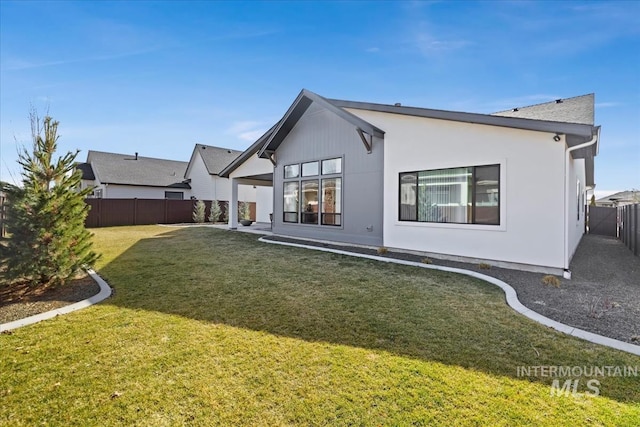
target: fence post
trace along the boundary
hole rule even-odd
[[[640,219],[638,213],[639,207],[640,209],[640,204],[635,204],[637,205],[633,205],[633,211],[634,215],[633,224],[633,252],[637,257],[640,250],[638,250],[638,235],[640,232]]]
[[[102,198],[99,198],[98,201],[97,205],[98,209],[97,218],[97,227],[101,227],[102,225],[101,226],[102,220],[101,222],[102,210]]]
[[[164,224],[167,224],[168,222],[168,200],[166,197],[164,200]]]

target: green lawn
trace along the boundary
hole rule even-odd
[[[640,358],[556,333],[515,313],[505,304],[503,293],[493,286],[464,276],[260,243],[254,235],[203,228],[180,229],[152,226],[94,229],[96,248],[103,254],[97,269],[116,291],[113,297],[94,307],[14,331],[13,335],[0,335],[0,425],[156,426],[191,425],[471,425],[549,425],[640,425],[640,377],[600,377],[600,396],[551,396],[551,378],[518,378],[516,368],[529,365],[596,366],[639,366]],[[577,391],[589,391],[583,377]]]

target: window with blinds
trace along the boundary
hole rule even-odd
[[[499,194],[500,182],[500,165],[487,165],[457,168],[401,173],[399,177],[400,186],[399,221],[500,225],[500,199]]]

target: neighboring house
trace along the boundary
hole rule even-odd
[[[96,151],[89,151],[86,163],[81,163],[76,166],[83,172],[81,188],[94,187],[93,197],[99,198],[180,199],[187,199],[192,196],[191,187],[184,177],[188,163],[179,161],[152,158],[139,156],[137,152],[132,155],[111,153]]]
[[[630,191],[624,191],[613,194],[595,201],[596,206],[613,207],[619,207],[627,205],[632,204],[640,203],[640,190],[632,190]]]
[[[196,143],[184,175],[185,179],[190,183],[193,196],[203,200],[212,200],[229,201],[231,196],[231,185],[230,180],[219,176],[220,171],[239,156],[242,152],[225,148],[210,146]],[[238,201],[256,202],[257,192],[264,190],[257,189],[251,185],[239,187]],[[256,221],[261,222],[269,222],[269,215],[272,211],[269,204],[261,203],[260,208],[256,210]],[[267,190],[266,200],[271,201],[271,192]]]
[[[593,125],[593,117],[582,120],[562,117],[566,122],[528,118],[458,112],[328,99],[303,89],[281,120],[219,174],[232,180],[231,206],[237,204],[237,184],[273,187],[273,232],[280,235],[386,247],[475,262],[480,260],[511,267],[559,273],[566,270],[584,231],[585,190],[594,187],[593,159],[598,150],[600,127]],[[237,217],[231,208],[230,227],[237,228]],[[594,103],[588,96],[578,104]]]

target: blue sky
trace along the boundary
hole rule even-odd
[[[90,149],[188,161],[195,142],[244,150],[282,115],[303,87],[326,97],[450,110],[486,113],[590,93],[596,93],[596,123],[602,125],[600,152],[596,160],[597,191],[640,188],[640,2],[511,2],[204,2],[102,2],[0,1],[0,179],[10,182],[19,177],[16,149],[21,144],[30,146],[29,106],[60,121],[59,153],[80,148],[80,161]]]

